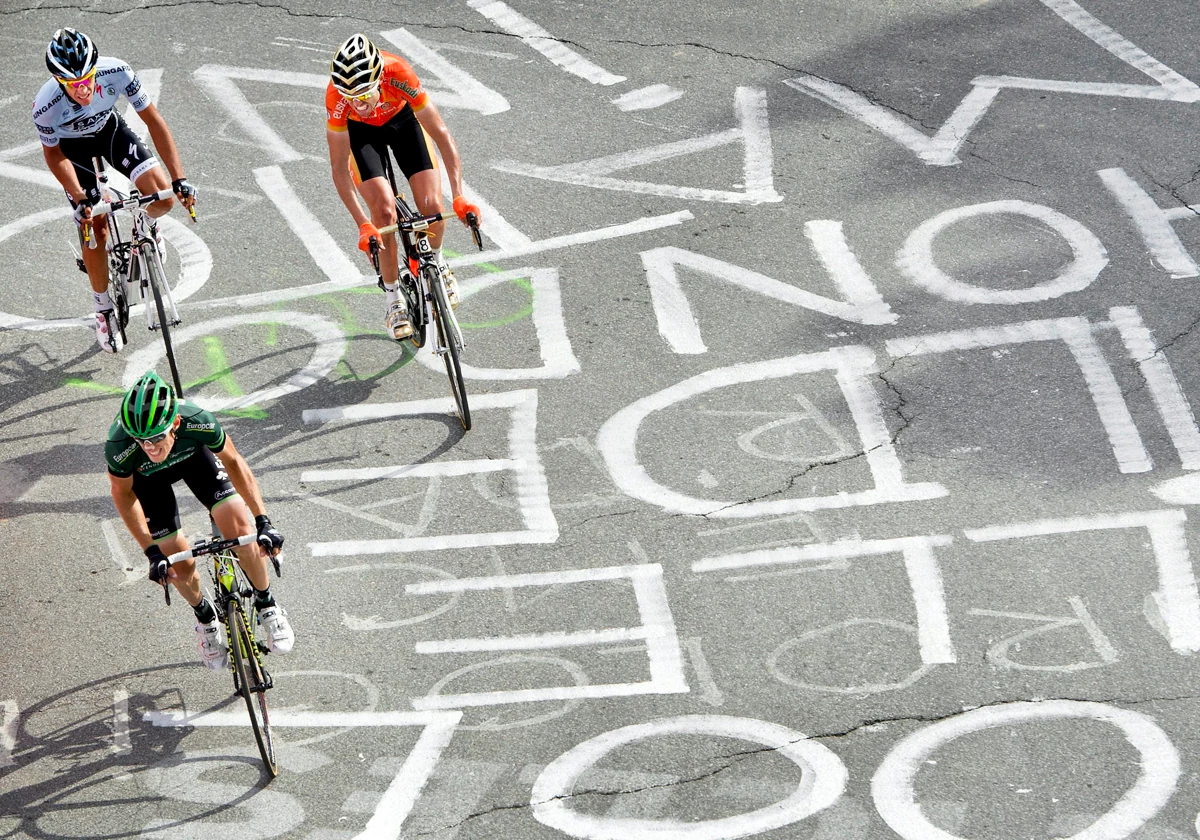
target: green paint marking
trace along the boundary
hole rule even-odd
[[[219,413],[235,417],[259,420],[267,419],[269,415],[265,410],[255,407],[247,407],[238,409],[225,409],[219,410]]]
[[[205,379],[205,384],[215,382],[219,383],[228,396],[233,397],[244,396],[244,392],[236,382],[224,351],[221,339],[217,336],[209,336],[203,338],[205,358],[209,365],[210,376]]]
[[[483,329],[508,325],[531,315],[533,310],[532,297],[532,286],[529,280],[522,278],[518,278],[508,282],[526,291],[529,296],[529,302],[526,306],[514,313],[487,322],[469,322],[460,320],[459,324],[464,330]]]
[[[107,385],[89,380],[76,378],[66,378],[63,383],[63,387],[75,387],[97,392],[102,393],[120,395],[125,393],[125,390],[121,388]]]

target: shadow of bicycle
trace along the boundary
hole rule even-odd
[[[203,710],[185,709],[179,669],[195,669],[198,665],[189,662],[128,671],[72,687],[21,710],[7,766],[0,766],[0,836],[102,840],[165,832],[174,837],[180,828],[232,810],[252,799],[271,781],[249,740],[245,752],[214,749],[183,750],[183,743],[193,727],[155,726],[144,719],[148,712],[210,712],[233,705],[233,695]],[[193,784],[200,775],[218,766],[230,772],[237,784],[220,785],[221,796],[191,796],[200,785]],[[181,800],[202,806],[187,808],[187,817],[169,818],[177,809],[170,804]]]

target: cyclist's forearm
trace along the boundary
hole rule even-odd
[[[172,180],[177,180],[185,177],[180,157],[173,136],[165,123],[160,119],[146,122],[155,150],[160,161],[166,168]]]
[[[359,203],[356,190],[352,181],[347,174],[344,181],[335,175],[334,180],[335,187],[341,200],[354,219],[356,227],[361,227],[365,222],[369,222],[370,218],[364,211]]]
[[[436,107],[431,102],[415,113],[418,121],[437,147],[446,169],[453,197],[461,196],[463,189],[461,171],[461,161],[456,144],[445,122]]]
[[[74,172],[74,167],[70,160],[66,158],[59,146],[49,147],[43,146],[44,159],[51,173],[69,195],[73,201],[78,202],[86,197],[84,192]]]
[[[225,446],[220,453],[221,461],[235,489],[246,504],[254,516],[266,515],[265,505],[256,479],[245,460],[234,446],[232,440],[227,437]]]
[[[154,541],[147,528],[144,513],[135,494],[119,486],[110,475],[111,493],[114,504],[123,522],[141,549],[145,550]]]

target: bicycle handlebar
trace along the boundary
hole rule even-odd
[[[414,232],[427,230],[433,224],[454,217],[453,214],[438,213],[425,216],[417,216],[410,219],[401,219],[395,224],[386,226],[379,229],[380,234],[388,234],[400,231]],[[478,249],[482,250],[482,242],[478,220],[474,213],[468,213],[466,217],[466,223],[470,227],[474,241]]]
[[[173,191],[168,188],[151,194],[141,195],[135,192],[125,199],[98,203],[92,206],[92,216],[103,215],[113,211],[124,209],[132,204],[142,207],[155,202],[175,197]]]
[[[92,217],[104,215],[114,211],[128,208],[132,210],[132,206],[143,207],[154,202],[171,198],[175,195],[171,189],[165,189],[157,192],[145,195],[141,195],[135,191],[127,198],[113,201],[99,202],[92,206]],[[84,241],[90,250],[97,247],[95,237],[90,235],[90,220],[84,222],[83,227]],[[195,221],[194,208],[189,208],[193,221]]]
[[[230,548],[247,545],[253,543],[257,540],[257,534],[253,533],[236,538],[216,541],[210,540],[200,545],[169,555],[167,559],[168,565],[201,556],[210,555]]]
[[[256,542],[258,534],[248,534],[237,538],[225,540],[210,540],[197,546],[167,556],[167,566],[196,557],[208,555],[231,548],[250,544]],[[169,584],[164,580],[162,584],[164,591],[165,604],[171,605]]]

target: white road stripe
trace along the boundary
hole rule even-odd
[[[613,74],[585,59],[556,38],[552,34],[499,0],[468,0],[468,5],[473,8],[505,31],[519,38],[532,48],[566,71],[595,84],[607,86],[624,81],[626,77]]]

